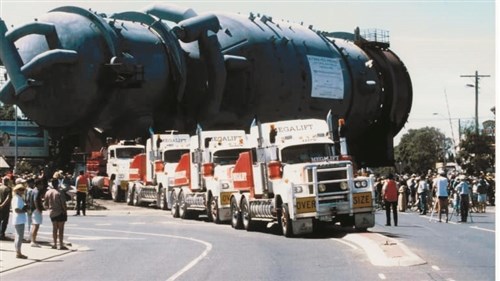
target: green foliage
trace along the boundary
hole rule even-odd
[[[13,120],[15,119],[14,115],[15,109],[14,111],[14,106],[10,105],[6,105],[2,104],[0,107],[0,120]]]
[[[436,162],[443,162],[443,160],[447,160],[447,152],[451,146],[451,141],[445,137],[445,135],[439,131],[439,129],[432,127],[427,127],[419,129],[411,129],[404,135],[403,135],[399,144],[395,149],[395,159],[398,172],[407,173],[426,173],[430,169],[434,169]]]
[[[16,169],[17,169],[16,173],[20,175],[23,174],[27,174],[32,173],[34,168],[33,168],[32,164],[28,161],[23,159],[24,160],[19,161],[17,166]]]
[[[464,131],[465,136],[460,143],[460,150],[457,154],[457,162],[467,174],[479,174],[480,171],[495,171],[495,141],[494,136],[484,135],[483,134],[477,135],[474,130],[470,129]]]

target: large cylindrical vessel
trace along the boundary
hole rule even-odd
[[[4,103],[16,103],[26,115],[55,136],[80,135],[80,141],[90,135],[111,136],[119,138],[128,138],[146,135],[150,129],[160,132],[167,129],[176,129],[191,133],[198,122],[206,129],[248,129],[251,120],[256,116],[263,122],[303,118],[324,118],[330,109],[336,117],[346,118],[346,135],[351,153],[362,166],[392,165],[393,159],[393,138],[406,122],[411,107],[412,91],[409,75],[402,61],[390,50],[387,41],[368,40],[358,33],[330,33],[316,31],[298,24],[275,20],[263,15],[197,14],[192,10],[166,6],[151,6],[140,12],[126,12],[108,16],[74,7],[61,7],[48,13],[37,22],[19,28],[7,33],[3,22],[1,58],[11,79],[1,90],[0,98]]]

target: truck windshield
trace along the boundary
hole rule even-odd
[[[189,153],[189,150],[187,149],[184,149],[180,150],[169,150],[164,152],[163,155],[163,161],[167,163],[175,163],[179,162],[180,159],[183,154],[188,153]]]
[[[221,150],[214,152],[213,157],[213,162],[214,164],[225,165],[235,164],[237,159],[238,159],[240,153],[249,151],[249,149],[232,149],[230,150]]]
[[[117,148],[116,151],[116,157],[120,159],[128,159],[132,158],[136,155],[144,152],[144,150],[143,148],[133,147],[129,147],[125,148]]]
[[[287,147],[281,150],[281,159],[282,163],[291,164],[298,163],[311,162],[315,162],[329,160],[333,160],[334,156],[332,152],[332,144],[326,143],[322,143],[318,144],[309,144],[293,146]]]

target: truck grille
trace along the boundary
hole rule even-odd
[[[347,167],[336,165],[322,165],[314,167],[307,167],[307,179],[310,184],[309,187],[311,195],[317,191],[319,204],[325,204],[334,205],[338,203],[347,202],[348,200],[348,189],[344,190],[340,187],[343,185],[347,185],[348,178]],[[315,183],[315,178],[318,182]],[[316,172],[316,178],[314,175]]]

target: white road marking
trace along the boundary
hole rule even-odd
[[[143,222],[132,222],[128,224],[132,225],[144,225],[147,223]]]
[[[185,237],[173,235],[163,234],[149,233],[129,231],[115,230],[104,229],[88,228],[81,228],[75,227],[75,229],[95,230],[97,231],[110,232],[141,235],[149,236],[166,237],[171,238],[191,241],[205,245],[205,250],[197,257],[181,269],[167,279],[167,281],[173,281],[196,265],[201,260],[208,255],[212,248],[212,244],[208,242],[194,238],[189,237]]]
[[[383,273],[379,273],[378,276],[381,280],[385,280],[386,278],[386,277]]]
[[[434,270],[439,271],[440,269],[438,266],[434,265],[432,267]]]
[[[357,248],[358,250],[358,247],[351,243],[346,241],[344,241],[340,239],[331,238],[332,241],[335,241],[341,243],[350,247],[356,250]]]
[[[107,223],[104,223],[100,224],[95,224],[95,226],[110,226],[113,224]]]
[[[470,228],[481,230],[495,233],[495,230],[488,229],[475,226],[470,226]]]
[[[200,240],[192,238],[184,237],[178,237],[184,239],[185,239],[204,244],[206,247],[205,251],[200,255],[196,258],[194,259],[187,265],[169,278],[168,277],[167,281],[171,281],[175,280],[184,273],[186,272],[196,265],[199,261],[205,257],[212,248],[212,246],[210,243]]]

